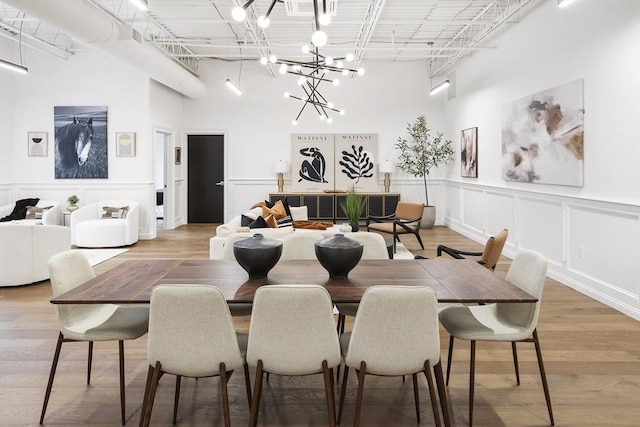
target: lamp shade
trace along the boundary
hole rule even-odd
[[[290,165],[288,161],[284,160],[276,160],[274,163],[274,171],[277,173],[288,173],[289,171]]]
[[[395,170],[395,165],[389,160],[385,160],[379,163],[379,172],[382,173],[391,173]]]

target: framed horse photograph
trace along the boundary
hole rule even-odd
[[[107,106],[54,106],[55,148],[55,179],[108,179],[107,131]]]

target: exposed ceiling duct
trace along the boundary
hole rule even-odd
[[[131,65],[146,73],[151,78],[191,98],[200,98],[206,94],[207,89],[204,83],[153,46],[142,43],[131,37],[131,28],[118,23],[91,4],[83,0],[48,1],[36,0],[2,0],[7,4],[36,18],[57,27],[78,42],[87,44]]]

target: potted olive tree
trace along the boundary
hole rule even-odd
[[[366,201],[364,197],[356,192],[353,186],[347,193],[345,200],[340,203],[340,206],[343,211],[348,219],[351,226],[351,231],[356,233],[359,229],[359,219],[364,209]]]
[[[416,177],[422,178],[424,184],[425,198],[425,209],[421,224],[422,228],[432,228],[435,222],[435,207],[429,204],[427,181],[427,177],[433,168],[445,164],[453,159],[454,152],[452,146],[452,141],[444,139],[442,132],[435,132],[435,137],[432,133],[432,129],[429,128],[425,116],[419,116],[413,124],[407,122],[407,131],[410,137],[410,141],[399,136],[396,146],[400,153],[397,165],[401,170]]]

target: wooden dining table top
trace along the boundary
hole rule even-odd
[[[334,303],[359,302],[365,290],[370,286],[383,285],[427,286],[433,289],[439,302],[478,303],[510,302],[515,303],[526,303],[537,302],[536,298],[472,260],[447,260],[443,259],[423,260],[361,260],[345,280],[330,279],[327,271],[315,260],[280,260],[264,279],[249,279],[247,274],[236,261],[200,259],[156,259],[152,260],[127,260],[72,290],[51,299],[53,304],[100,304],[104,303],[123,304],[149,304],[153,288],[160,284],[191,284],[214,285],[220,289],[229,304],[251,302],[256,291],[260,286],[268,284],[314,284],[323,286],[327,289]]]

